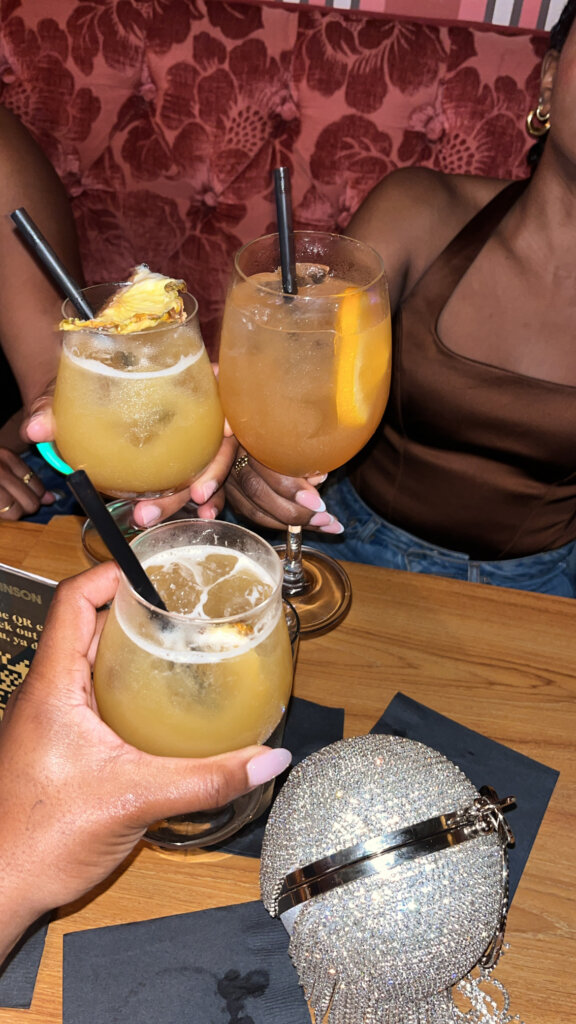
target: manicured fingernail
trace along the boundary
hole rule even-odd
[[[344,526],[336,519],[332,517],[333,519],[332,523],[326,525],[321,528],[320,532],[323,532],[327,534],[332,534],[336,535],[344,532]]]
[[[216,519],[218,515],[218,509],[214,506],[210,506],[205,508],[198,512],[198,517],[202,519],[209,520]]]
[[[195,494],[197,495],[197,504],[203,504],[209,500],[218,488],[218,484],[217,481],[209,481],[200,488],[195,490]]]
[[[247,775],[250,786],[257,786],[269,781],[279,775],[288,767],[292,760],[292,756],[291,752],[284,748],[276,748],[256,756],[247,763]]]
[[[306,490],[301,490],[295,494],[295,500],[299,505],[312,511],[319,512],[325,511],[326,506],[319,494]]]
[[[41,505],[49,505],[53,504],[57,500],[58,500],[56,495],[50,491],[46,491],[40,500]]]
[[[329,512],[324,511],[316,513],[310,520],[309,523],[310,526],[322,527],[326,527],[334,522],[334,518]]]
[[[161,516],[161,510],[159,507],[151,505],[152,506],[145,506],[139,510],[139,515],[142,525],[149,526],[159,521]]]
[[[44,418],[42,413],[36,413],[31,417],[26,426],[26,433],[31,441],[40,441],[44,439]]]

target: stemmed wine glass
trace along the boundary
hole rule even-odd
[[[370,246],[353,238],[315,231],[297,231],[293,233],[295,268],[295,293],[286,293],[281,268],[281,236],[272,233],[250,242],[237,252],[225,306],[219,356],[219,389],[225,413],[238,440],[254,458],[276,472],[296,477],[326,473],[344,464],[364,446],[378,426],[389,395],[391,367],[391,334],[388,290],[382,259]],[[351,590],[348,577],[340,562],[302,545],[301,527],[289,526],[284,553],[284,592],[298,611],[302,634],[323,633],[337,624],[348,610]]]
[[[72,330],[62,331],[62,349],[54,395],[55,443],[57,454],[69,467],[85,470],[95,487],[105,495],[118,499],[107,506],[126,535],[139,531],[132,523],[132,511],[136,500],[166,496],[186,486],[205,469],[218,450],[223,436],[223,415],[216,381],[200,333],[197,302],[191,294],[182,294],[184,315],[180,320],[168,320],[142,330],[125,333],[82,325],[81,320]],[[91,310],[100,310],[121,285],[104,283],[82,290]],[[84,546],[96,561],[109,556],[89,519],[83,531]],[[64,318],[78,316],[70,298],[62,306]]]

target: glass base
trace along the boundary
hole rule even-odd
[[[129,541],[143,530],[132,522],[132,513],[136,502],[124,499],[111,502],[106,507],[127,541]],[[111,560],[112,557],[106,545],[90,519],[87,519],[83,525],[82,534],[82,543],[86,552],[92,560],[98,563]]]
[[[132,521],[132,513],[137,500],[118,499],[105,505],[128,543],[147,528],[139,527]],[[83,524],[82,535],[82,543],[86,552],[93,561],[98,562],[108,561],[113,557],[89,518]],[[175,521],[179,519],[197,518],[197,507],[193,502],[189,501],[173,514],[167,517],[166,521]]]
[[[273,799],[275,780],[271,780],[242,795],[224,806],[204,811],[175,816],[156,822],[148,828],[144,836],[147,843],[163,850],[175,852],[209,847],[223,842],[266,811]],[[283,739],[286,717],[286,712],[267,741],[267,746],[279,747]],[[291,631],[293,666],[296,658],[298,634]]]
[[[302,558],[306,589],[301,593],[293,593],[290,588],[283,588],[284,597],[292,604],[298,614],[301,636],[314,636],[328,632],[340,623],[349,610],[352,593],[350,579],[340,563],[334,559],[307,546],[302,546]],[[284,545],[274,545],[280,557],[284,558],[286,549]]]
[[[148,844],[155,846],[166,851],[178,852],[178,851],[209,847],[222,842],[238,832],[244,826],[261,815],[271,803],[274,787],[274,780],[255,789],[222,807],[202,812],[173,817],[156,822],[146,832],[144,838]]]

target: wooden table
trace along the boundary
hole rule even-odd
[[[332,634],[302,642],[294,692],[301,697],[346,709],[345,736],[367,733],[398,690],[459,722],[560,771],[560,777],[511,908],[507,933],[511,948],[498,967],[498,976],[512,993],[512,1009],[530,1024],[556,1024],[574,1019],[574,965],[576,961],[576,880],[574,846],[576,831],[576,757],[574,737],[576,698],[576,601],[348,564],[355,599],[348,617]],[[112,878],[84,900],[62,910],[50,928],[30,1011],[0,1010],[0,1024],[58,1024],[62,1018],[62,937],[65,932],[141,920],[256,899],[258,895],[258,863],[253,859],[202,851],[178,862],[142,845]],[[47,527],[2,523],[0,527],[0,560],[58,580],[88,566],[80,545],[79,519],[57,516]]]

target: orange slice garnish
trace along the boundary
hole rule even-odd
[[[366,315],[368,296],[361,289],[350,287],[344,292],[337,316],[335,347],[335,390],[337,418],[342,426],[355,427],[364,425],[370,417],[372,402],[387,367],[387,353],[373,344],[373,331]]]

